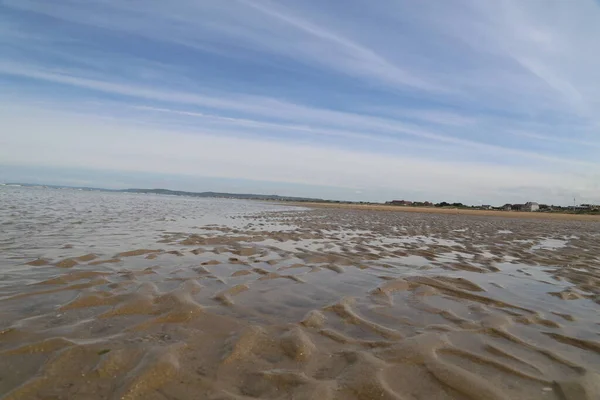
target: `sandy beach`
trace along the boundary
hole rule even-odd
[[[481,216],[511,218],[538,219],[568,220],[589,221],[595,221],[600,222],[600,215],[589,215],[581,214],[538,212],[501,211],[493,210],[460,209],[429,207],[395,206],[388,205],[358,204],[330,203],[303,202],[280,203],[305,207],[318,208],[336,208],[360,210],[383,211],[421,213]]]
[[[498,400],[521,399],[592,400],[600,397],[600,269],[600,231],[597,224],[565,219],[480,218],[476,215],[378,211],[345,207],[296,208],[252,202],[113,194],[14,190],[3,197],[8,214],[2,217],[0,301],[0,398],[5,400],[98,399],[325,399],[421,399]]]

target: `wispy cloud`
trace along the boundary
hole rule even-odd
[[[279,143],[263,140],[223,137],[211,134],[181,131],[177,132],[145,129],[116,122],[101,121],[89,116],[36,112],[32,115],[21,115],[17,109],[2,114],[3,120],[14,126],[21,126],[31,133],[28,137],[16,136],[8,139],[8,147],[0,153],[5,162],[27,164],[14,149],[27,151],[29,157],[54,166],[72,166],[115,170],[191,174],[201,171],[206,175],[227,178],[257,179],[320,185],[336,185],[349,188],[368,188],[372,190],[394,187],[409,187],[413,190],[431,192],[433,185],[444,191],[468,190],[482,195],[487,191],[501,189],[509,190],[536,182],[534,187],[547,188],[558,187],[568,179],[582,192],[590,191],[584,179],[552,173],[527,172],[514,167],[487,166],[483,163],[439,162],[406,156],[400,157],[329,148],[312,144],[306,145]],[[54,152],[46,151],[57,140],[64,144]],[[47,135],[49,128],[54,134]]]
[[[366,134],[351,131],[343,133],[332,129],[321,130],[321,132],[341,136],[351,136],[375,141],[382,140],[387,142],[394,141],[392,136],[377,136],[377,133],[406,136],[455,145],[466,146],[482,151],[544,160],[576,165],[596,165],[583,160],[570,159],[527,151],[516,148],[505,147],[438,133],[425,129],[416,125],[369,115],[364,115],[312,108],[270,98],[251,96],[232,95],[228,98],[212,97],[194,93],[158,90],[154,88],[82,78],[67,74],[36,70],[20,65],[0,64],[0,72],[7,74],[42,80],[85,88],[134,98],[205,107],[221,110],[257,114],[263,118],[278,119],[297,121],[301,120],[308,124],[346,129],[350,127],[361,130],[365,130]],[[210,117],[240,123],[241,119],[184,111],[169,110],[181,115]],[[434,119],[449,118],[442,112],[410,111],[406,114],[418,115],[422,118]],[[310,128],[310,125],[300,126],[289,126],[285,128],[303,131],[311,130],[318,132],[318,128]],[[245,120],[246,125],[251,122],[256,126],[285,127],[264,122]],[[167,109],[156,109],[163,112]]]
[[[600,5],[591,0],[568,4],[557,0],[547,7],[522,1],[484,2],[473,0],[427,3],[384,0],[375,3],[353,0],[343,2],[240,0],[231,2],[182,0],[172,4],[151,0],[143,4],[110,0],[82,2],[78,1],[4,0],[0,8],[0,107],[16,107],[24,113],[55,113],[61,125],[70,117],[86,124],[102,120],[116,132],[128,132],[135,127],[155,132],[135,146],[139,155],[158,157],[164,141],[171,134],[189,144],[212,148],[211,155],[226,153],[224,145],[267,149],[264,168],[254,172],[267,180],[355,187],[352,176],[363,190],[368,184],[393,186],[393,181],[372,178],[398,170],[409,171],[414,179],[402,181],[412,187],[435,192],[442,182],[465,193],[494,192],[492,185],[503,188],[528,186],[560,191],[581,190],[593,194],[597,177],[588,171],[600,169],[596,153],[600,143],[600,56],[592,50],[600,34]],[[14,146],[9,155],[13,163],[28,154],[12,136],[38,135],[35,125],[0,121],[2,143]],[[135,166],[113,161],[118,148],[98,146],[91,148],[97,168],[119,165],[124,169]],[[255,158],[236,153],[240,160],[228,172],[210,171],[213,176],[233,177],[235,169],[258,162]],[[53,130],[51,147],[65,149],[73,139]],[[305,154],[297,162],[276,160],[275,151],[293,159],[289,149],[301,149]],[[36,157],[37,163],[77,163],[75,158]],[[151,164],[139,162],[138,166],[157,172]],[[104,130],[94,130],[99,137],[108,135]],[[319,166],[320,173],[304,164]],[[124,135],[134,141],[141,136]]]
[[[13,7],[41,13],[66,20],[139,35],[165,41],[170,41],[204,50],[223,53],[219,46],[224,41],[237,47],[277,54],[304,62],[346,73],[352,76],[365,77],[378,82],[430,90],[439,89],[437,85],[391,63],[381,55],[338,33],[330,31],[296,15],[290,10],[285,10],[280,3],[275,3],[240,0],[225,3],[209,1],[199,5],[189,1],[180,1],[177,7],[165,7],[156,3],[144,10],[132,9],[130,5],[115,1],[96,3],[86,7],[66,1],[51,5],[35,0],[14,1],[8,0],[7,4]],[[168,28],[169,35],[161,35],[162,28]],[[290,41],[294,42],[294,46],[289,45]]]

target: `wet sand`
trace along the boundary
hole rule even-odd
[[[600,223],[564,220],[537,220],[415,213],[390,213],[340,208],[257,210],[230,212],[242,202],[199,203],[159,198],[129,197],[94,200],[70,213],[66,225],[64,198],[52,202],[41,195],[31,225],[23,205],[12,204],[13,215],[3,219],[2,264],[0,287],[0,398],[5,399],[421,399],[523,399],[590,400],[600,398]],[[204,210],[229,210],[222,222],[194,225],[188,220]],[[47,228],[37,226],[44,215],[54,215]],[[97,210],[98,204],[111,202],[112,206]]]

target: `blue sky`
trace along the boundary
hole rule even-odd
[[[0,181],[22,180],[113,187],[148,186],[190,190],[230,190],[377,201],[400,198],[488,203],[531,201],[570,204],[573,200],[600,203],[600,52],[600,4],[594,0],[494,1],[330,0],[326,1],[196,0],[157,1],[0,0]]]

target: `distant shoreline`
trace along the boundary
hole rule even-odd
[[[532,219],[572,220],[600,222],[600,215],[577,214],[554,212],[539,212],[486,210],[430,207],[397,206],[387,205],[365,204],[335,203],[299,202],[287,201],[283,201],[279,204],[298,206],[310,208],[334,208],[358,210],[398,212],[426,213],[433,214],[464,215],[511,218]]]
[[[1,186],[42,187],[57,189],[66,189],[90,191],[100,191],[118,193],[147,194],[169,195],[202,198],[218,198],[274,202],[284,205],[314,208],[340,208],[362,210],[405,212],[415,212],[420,213],[466,215],[512,218],[596,221],[600,222],[600,215],[588,214],[578,214],[563,212],[538,212],[516,211],[485,210],[469,208],[459,208],[403,206],[384,204],[344,202],[310,198],[257,194],[224,193],[218,192],[193,192],[164,189],[110,189],[90,187],[81,187],[20,183],[0,183]]]

